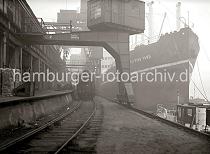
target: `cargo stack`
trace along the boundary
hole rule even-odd
[[[114,31],[129,32],[127,33],[134,34],[141,33],[144,31],[145,27],[145,4],[143,1],[135,0],[105,0],[107,1],[101,0],[89,0],[88,3],[88,18],[87,25],[88,23],[88,28],[92,30],[107,31],[113,30]]]
[[[19,87],[22,83],[20,78],[18,78],[20,77],[16,75],[14,81],[15,79],[14,88],[15,88]],[[12,69],[15,70],[16,73],[20,73],[21,75],[21,70],[19,69]]]
[[[21,84],[17,75],[14,80],[14,69],[6,68],[5,69],[1,69],[0,79],[1,83],[0,81],[1,85],[1,92],[2,96],[12,96],[12,93],[13,89],[17,87]],[[20,72],[20,70],[15,70],[16,72]]]
[[[14,88],[13,72],[13,70],[8,68],[6,68],[2,70],[2,95],[5,96],[12,96],[12,91]]]

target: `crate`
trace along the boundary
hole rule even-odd
[[[106,31],[110,30],[119,31],[126,31],[130,33],[131,34],[140,33],[144,32],[145,26],[145,3],[141,1],[137,0],[89,0],[88,3],[88,18],[87,20],[88,28],[94,31],[100,30],[101,31]]]

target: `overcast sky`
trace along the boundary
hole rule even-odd
[[[154,5],[156,34],[159,32],[161,23],[163,19],[164,12],[168,13],[167,14],[167,18],[164,24],[163,32],[171,31],[175,30],[175,26],[176,4],[178,1],[182,2],[182,16],[186,18],[188,10],[190,14],[190,21],[191,25],[195,24],[193,29],[199,37],[201,49],[200,53],[198,57],[198,62],[200,69],[205,89],[207,92],[208,97],[210,100],[210,42],[209,44],[210,36],[210,0],[154,0],[155,4]],[[37,17],[42,17],[46,21],[57,21],[57,13],[61,9],[71,9],[78,10],[80,6],[80,0],[27,0],[32,9]],[[201,86],[197,67],[195,67],[192,79],[194,80],[200,89],[202,89]],[[197,91],[196,92],[196,96],[201,96]],[[191,86],[191,89],[193,89],[194,86]],[[191,92],[193,96],[193,90]]]
[[[77,10],[80,6],[80,0],[27,0],[27,1],[31,7],[37,17],[41,17],[47,21],[56,21],[57,19],[57,11],[58,13],[60,9],[72,9]]]

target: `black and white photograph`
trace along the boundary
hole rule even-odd
[[[210,38],[210,0],[204,0],[0,0],[0,154],[210,154]]]

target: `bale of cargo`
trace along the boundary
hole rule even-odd
[[[0,74],[0,85],[1,91],[0,95],[1,94],[4,96],[12,96],[13,94],[13,89],[19,86],[21,83],[18,75],[14,76],[14,70],[16,73],[20,73],[20,71],[21,70],[17,69],[3,68],[5,69],[1,69]]]
[[[145,26],[145,3],[141,1],[137,0],[89,0],[88,3],[88,19],[87,23],[89,29],[93,30],[108,31],[106,30],[122,31],[126,31],[130,33],[131,34],[140,33],[144,32]]]
[[[14,84],[14,88],[15,88],[19,87],[22,83],[21,80],[23,80],[19,77],[21,76],[15,75],[14,78],[15,83]],[[18,73],[21,74],[21,70],[19,69],[13,69],[18,75]]]
[[[2,95],[5,96],[12,96],[12,91],[14,88],[14,84],[15,82],[13,78],[13,70],[8,68],[4,69],[2,71]]]

